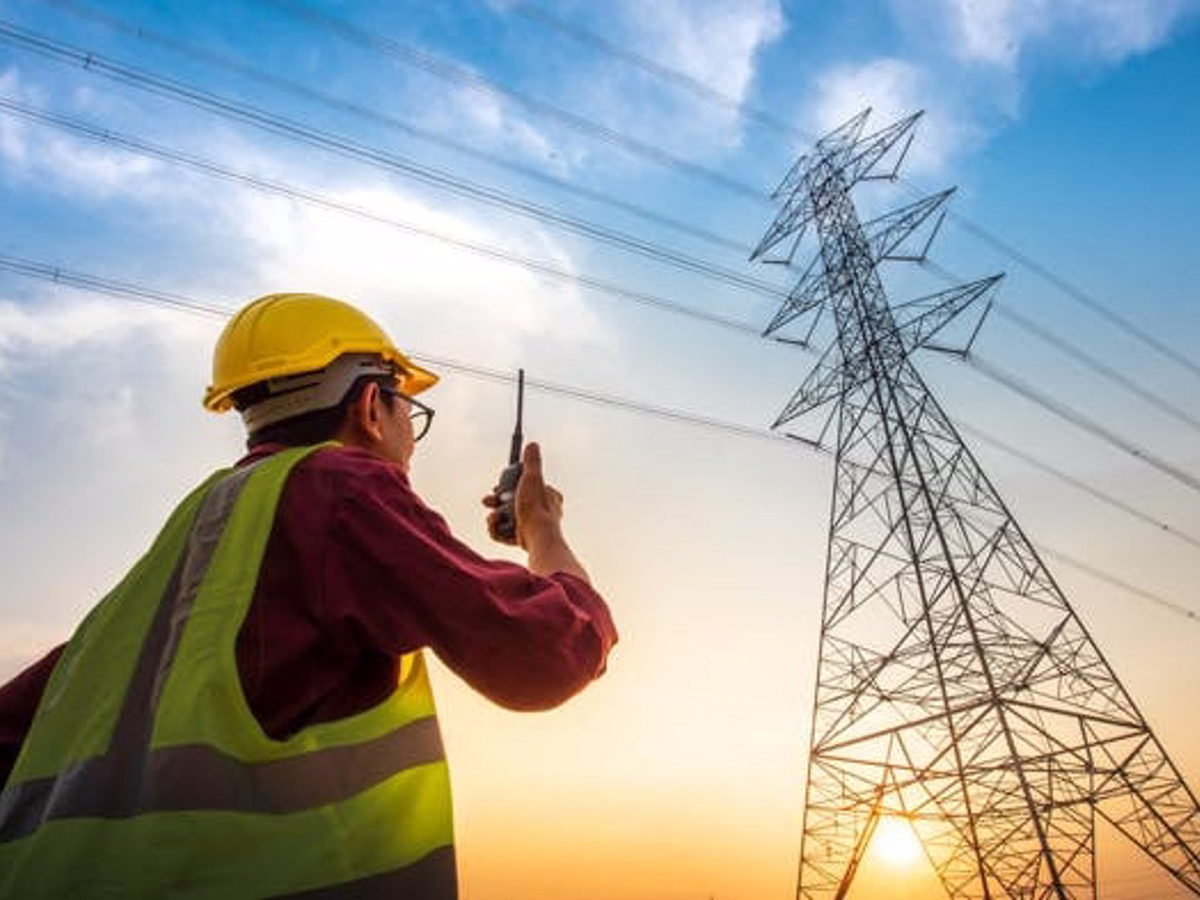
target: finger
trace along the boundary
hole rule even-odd
[[[499,498],[493,493],[482,498],[480,502],[483,505],[490,508],[494,508],[499,506],[501,501],[500,502]]]
[[[500,524],[500,512],[491,512],[487,518],[487,528],[490,538],[496,542],[508,545],[516,545],[518,542],[515,536],[509,536],[501,534],[499,530]]]
[[[524,449],[522,460],[524,474],[533,476],[538,479],[542,479],[542,458],[540,449],[540,445],[536,442],[530,442]]]
[[[486,525],[488,534],[493,540],[501,541],[504,539],[498,534],[499,520],[499,512],[490,512],[486,518]]]

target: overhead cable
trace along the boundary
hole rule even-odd
[[[511,8],[516,14],[550,27],[579,41],[674,84],[684,87],[700,98],[724,108],[735,110],[744,118],[813,143],[818,139],[805,131],[762,110],[727,95],[685,73],[645,57],[573,23],[569,23],[537,3],[521,0]],[[1052,285],[1068,297],[1164,357],[1200,377],[1200,365],[1192,358],[1162,341],[1088,292],[1014,246],[983,225],[949,208],[947,217],[977,239],[991,246]],[[895,177],[916,196],[923,197],[929,193],[902,177]]]
[[[1195,376],[1200,377],[1200,365],[1184,353],[1170,346],[1092,295],[1020,250],[983,226],[948,208],[947,217],[971,234],[1009,257],[1053,286],[1070,299],[1105,320],[1118,329]],[[898,179],[919,196],[925,195],[916,186],[904,179]]]
[[[562,18],[542,5],[524,0],[519,0],[503,10],[550,28],[573,39],[638,68],[662,80],[683,88],[706,101],[734,112],[744,119],[749,119],[774,130],[812,143],[816,140],[806,131],[770,113],[729,95],[682,71],[662,64]]]
[[[182,82],[132,67],[25,29],[0,18],[0,39],[60,62],[66,62],[144,90],[182,102],[324,150],[394,172],[449,192],[558,227],[564,230],[744,290],[779,298],[785,297],[787,292],[769,283],[680,252],[592,222],[410,160],[396,154],[380,150]]]
[[[550,263],[524,256],[495,245],[464,239],[378,213],[365,207],[234,169],[206,158],[164,147],[75,118],[52,113],[0,94],[0,111],[43,124],[147,158],[186,168],[272,194],[350,215],[424,238],[435,240],[489,259],[518,266],[533,272],[584,288],[660,309],[732,330],[757,336],[761,330],[752,324],[692,307],[670,299],[620,285],[614,282],[568,271]]]
[[[1143,589],[1124,580],[1114,576],[1062,551],[1040,544],[1036,545],[1040,552],[1046,555],[1081,571],[1097,579],[1154,603],[1172,612],[1195,621],[1200,619],[1200,615],[1195,610],[1150,591]]]
[[[739,196],[764,203],[770,202],[766,192],[759,187],[732,178],[719,171],[688,160],[571,111],[503,85],[465,66],[415,46],[374,32],[295,0],[264,0],[269,4],[349,42],[397,60],[410,66],[475,90],[506,98],[537,114],[553,119],[575,130],[665,166],[722,187]]]
[[[955,421],[956,428],[983,443],[988,444],[1070,485],[1094,498],[1200,550],[1200,538],[1173,526],[1112,495],[1102,491],[1060,468],[1047,464],[1028,453],[978,428],[961,421]]]
[[[0,267],[19,274],[114,297],[123,297],[187,313],[227,318],[234,310],[175,294],[68,270],[63,267],[7,255],[0,255]],[[528,384],[546,392],[572,399],[729,434],[780,443],[831,457],[834,452],[828,447],[768,430],[720,420],[674,408],[651,405],[605,393],[552,382],[526,380]],[[1179,614],[1196,620],[1197,614],[1186,607],[1131,584],[1060,552],[1035,544],[1040,551],[1056,557],[1065,563]],[[423,354],[418,351],[412,354],[415,358],[475,377],[493,381],[512,382],[513,376],[509,373],[442,357]]]
[[[61,266],[0,253],[0,268],[20,275],[121,299],[127,299],[211,318],[228,319],[237,309],[206,302],[187,296],[75,271]],[[777,432],[722,420],[674,408],[652,405],[609,394],[560,383],[526,378],[526,386],[568,398],[743,437],[750,437],[804,449],[813,449],[806,443],[797,441]],[[418,360],[493,381],[513,381],[511,373],[415,351],[407,354]]]
[[[1167,400],[1157,393],[1143,386],[1132,378],[1079,347],[1079,346],[1013,309],[1006,303],[994,301],[991,309],[999,316],[1006,319],[1023,331],[1036,337],[1097,374],[1147,403],[1200,432],[1200,419]],[[952,284],[962,283],[963,279],[931,260],[927,259],[921,261],[922,266],[931,270],[944,280]]]
[[[990,380],[1002,385],[1067,422],[1156,469],[1189,489],[1200,492],[1200,479],[1156,455],[1151,451],[1122,437],[1101,424],[1037,389],[995,363],[982,358],[972,351],[964,356],[967,363]]]
[[[213,318],[227,319],[233,312],[227,308],[182,295],[162,291],[131,283],[104,278],[74,271],[55,265],[0,253],[0,268],[22,275],[121,299],[126,299]]]
[[[183,56],[255,81],[311,102],[356,116],[432,144],[594,202],[608,206],[650,222],[747,256],[752,248],[744,243],[614,196],[606,192],[586,187],[423,128],[373,107],[357,103],[310,88],[290,78],[250,66],[235,58],[196,47],[169,36],[73,0],[41,0],[48,4],[131,36],[138,40],[156,44]]]

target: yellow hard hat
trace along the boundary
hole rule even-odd
[[[411,395],[427,389],[438,381],[438,376],[416,365],[397,348],[379,325],[358,309],[337,299],[310,293],[281,293],[264,296],[248,304],[229,321],[214,347],[212,384],[206,390],[203,405],[214,412],[223,412],[233,407],[232,394],[242,388],[271,379],[324,369],[344,354],[375,354],[398,368],[399,389]]]

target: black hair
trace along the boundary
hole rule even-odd
[[[336,406],[307,412],[262,427],[249,435],[246,442],[248,450],[265,443],[276,443],[288,446],[303,446],[321,443],[333,439],[343,426],[349,407],[359,399],[367,384],[373,382],[382,387],[395,387],[395,380],[387,375],[362,375],[355,380]],[[265,381],[237,390],[232,396],[234,406],[239,412],[270,396]],[[394,406],[394,395],[387,391],[380,391],[381,400],[390,412]]]

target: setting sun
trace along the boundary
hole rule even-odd
[[[922,848],[909,822],[895,817],[883,817],[879,823],[872,842],[880,859],[891,866],[911,866],[920,859]]]

